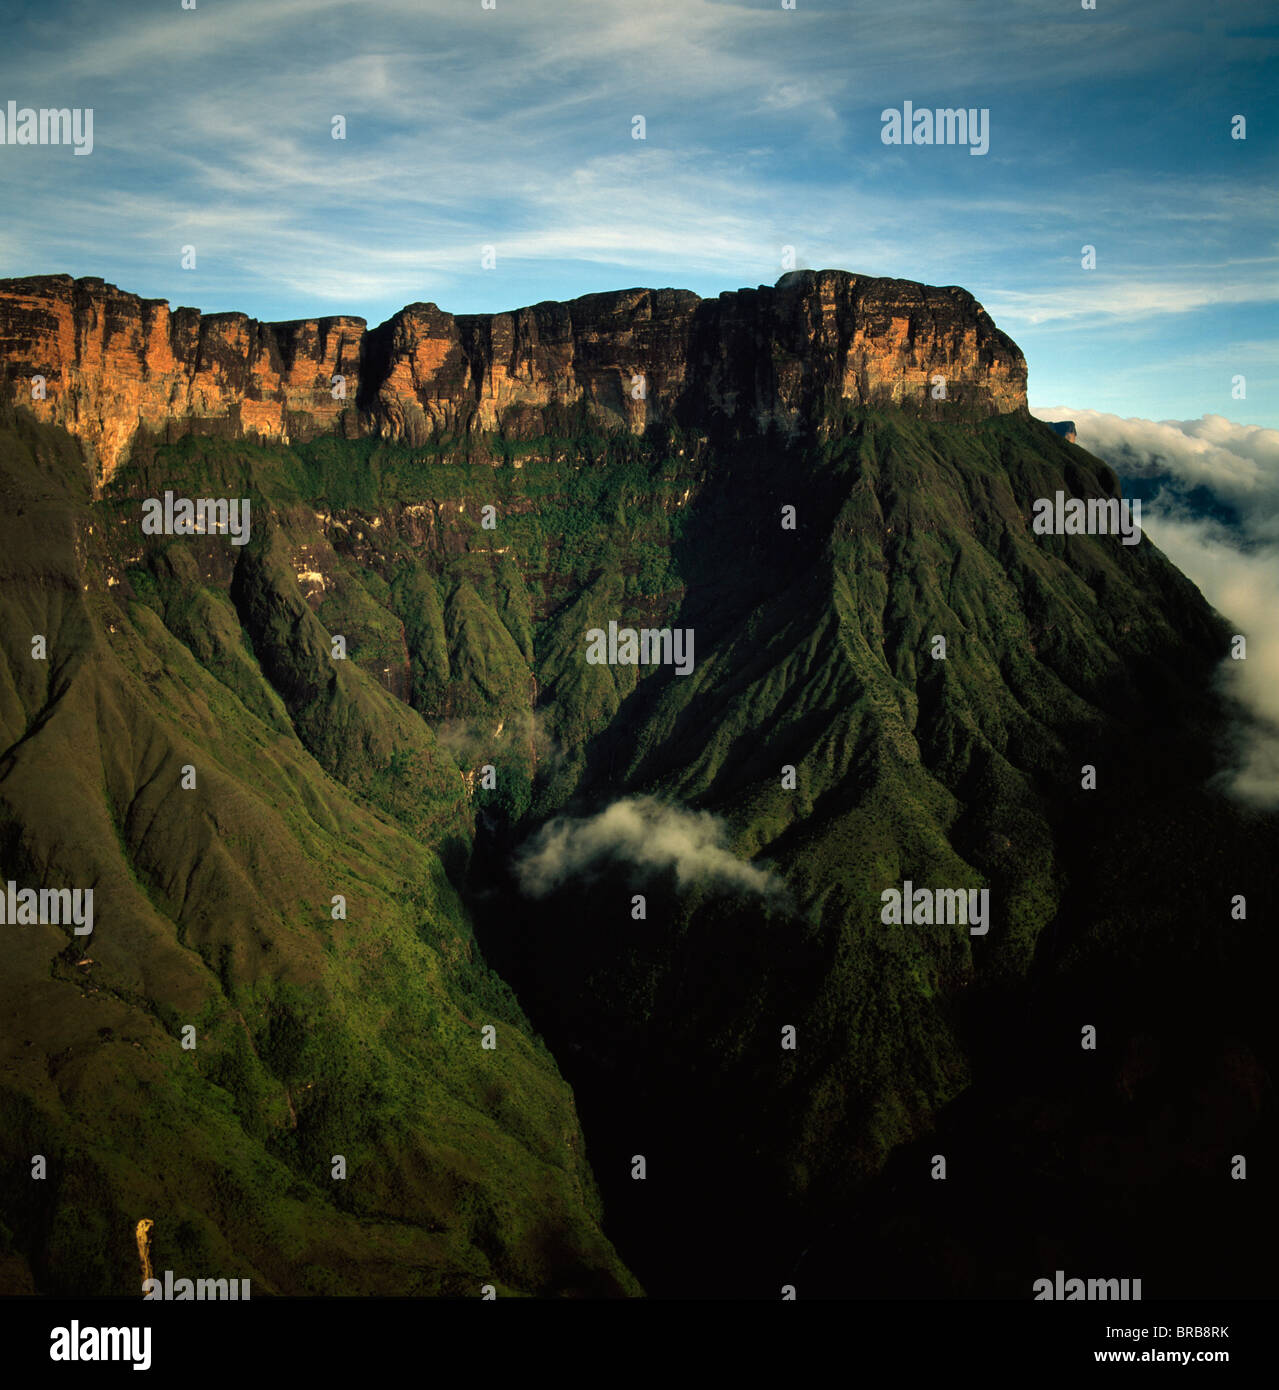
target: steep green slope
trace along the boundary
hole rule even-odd
[[[1277,824],[1210,791],[1228,720],[1212,694],[1212,672],[1228,650],[1228,631],[1148,540],[1129,549],[1112,537],[1033,537],[1027,522],[1037,496],[1115,494],[1110,470],[1027,420],[1001,419],[967,432],[869,415],[836,422],[822,441],[727,441],[681,532],[674,556],[688,593],[673,620],[697,632],[698,669],[686,679],[664,669],[618,695],[618,712],[594,742],[571,810],[586,815],[623,796],[649,794],[726,817],[739,853],[768,861],[790,889],[789,905],[684,888],[615,857],[610,875],[529,902],[510,879],[486,926],[492,957],[539,1019],[578,1088],[618,1239],[652,1289],[693,1294],[773,1290],[824,1228],[889,1204],[862,1196],[895,1147],[927,1132],[971,1085],[997,1108],[1025,1078],[1010,1054],[1052,1057],[1037,1104],[1079,1085],[1080,1026],[1100,1026],[1110,1049],[1103,1089],[1135,1039],[1158,1037],[1169,1056],[1182,1049],[1189,994],[1207,1051],[1244,1058],[1253,1076],[1275,1041],[1263,992],[1274,953],[1261,928],[1276,900],[1267,864]],[[885,926],[879,895],[907,879],[918,885],[990,889],[990,934],[974,938],[961,926]],[[1034,1200],[1038,1226],[1075,1212],[1077,1230],[1102,1231],[1060,1194],[1089,1190],[1066,1158]],[[1138,1181],[1122,1200],[1138,1257],[1169,1195],[1195,1209],[1182,1187],[1143,1191]],[[1262,1089],[1215,1138],[1214,1173],[1225,1184],[1231,1156],[1256,1123],[1274,1137]],[[1031,1278],[991,1241],[973,1257],[989,1291],[1023,1296]],[[875,1288],[832,1248],[809,1292]],[[570,628],[638,617],[610,594],[584,596]],[[1194,1231],[1187,1248],[1221,1258],[1232,1226]],[[644,1152],[654,1173],[642,1186],[629,1177],[632,1154]],[[476,876],[501,875],[510,836]],[[647,920],[629,920],[631,893],[648,892]],[[986,1167],[1007,1158],[965,1134]],[[798,507],[800,529],[780,529],[783,505]],[[780,1029],[797,1027],[798,1050],[781,1051]],[[1231,920],[1232,895],[1247,897],[1248,919]],[[912,1248],[921,1262],[930,1248],[923,1225]],[[1097,790],[1083,790],[1084,766],[1097,769]],[[932,657],[934,636],[946,637],[946,659]]]
[[[845,1251],[860,1239],[882,1264],[901,1235],[903,1289],[1026,1293],[1026,1252],[933,1210],[937,1243],[918,1220],[920,1174],[944,1134],[961,1171],[1013,1162],[1020,1209],[1051,1245],[1066,1211],[1086,1254],[1107,1217],[1070,1204],[1089,1125],[1119,1142],[1108,1095],[1141,1037],[1226,1058],[1259,1098],[1221,1121],[1161,1188],[1135,1169],[1096,1210],[1141,1212],[1117,1254],[1139,1253],[1196,1161],[1219,1173],[1243,1141],[1274,1143],[1266,1064],[1275,1043],[1263,995],[1274,953],[1260,926],[1277,904],[1265,867],[1277,824],[1212,792],[1229,717],[1212,688],[1229,632],[1149,541],[1031,535],[1037,496],[1116,494],[1105,466],[1022,415],[957,426],[834,408],[803,436],[670,427],[606,438],[568,412],[548,437],[473,435],[416,446],[327,439],[292,449],[202,438],[139,446],[101,499],[87,498],[67,441],[17,425],[4,446],[18,487],[43,490],[68,539],[61,554],[16,517],[8,684],[0,696],[10,746],[0,770],[5,860],[37,880],[63,868],[131,885],[130,928],[102,916],[89,967],[48,964],[68,939],[49,927],[15,992],[62,1021],[83,972],[123,972],[91,986],[154,1021],[134,1055],[165,1060],[151,1083],[171,1126],[228,1106],[196,1182],[181,1180],[189,1224],[273,1286],[338,1288],[470,1292],[482,1272],[515,1290],[633,1291],[604,1237],[570,1097],[521,1006],[576,1091],[612,1237],[650,1292],[770,1295],[797,1268],[815,1292],[876,1291]],[[525,892],[516,870],[541,826],[639,797],[721,818],[733,853],[769,866],[782,891],[754,895],[605,850],[541,898]],[[96,1155],[120,1146],[106,1046],[74,1032],[98,1084],[67,1099],[43,1077],[56,1048],[26,1024],[34,1067],[7,1081],[25,1153],[40,1122]],[[251,497],[254,538],[241,552],[220,538],[143,538],[139,501],[163,494]],[[588,664],[585,632],[609,624],[693,629],[694,671]],[[990,890],[990,932],[882,923],[881,891],[914,885]],[[119,1208],[110,1230],[127,1281],[131,1219],[159,1180],[141,1142],[95,1188]],[[222,1146],[303,1186],[221,1204],[214,1185]],[[22,1217],[26,1177],[0,1213],[33,1268],[44,1237]],[[34,808],[64,758],[82,782],[75,807]],[[1182,1227],[1181,1269],[1220,1254],[1222,1236]],[[1082,1080],[1079,1028],[1098,1026],[1105,1060]],[[1194,1067],[1162,1078],[1172,1105],[1192,1106]],[[25,641],[52,626],[49,672],[31,672]],[[181,1054],[173,1034],[203,1006],[200,1050]],[[306,1279],[266,1260],[291,1231]],[[326,1178],[332,1152],[361,1155],[345,1187]],[[200,765],[200,797],[175,789],[174,763]],[[42,1287],[75,1285],[54,1260],[36,1274]],[[480,1052],[478,1028],[497,1021],[500,1050]],[[348,894],[350,921],[329,920],[334,892]]]
[[[285,521],[257,532],[228,585],[225,539],[162,540],[143,557],[137,509],[92,503],[78,450],[59,432],[10,421],[0,441],[4,513],[4,661],[1,669],[0,862],[5,880],[94,888],[94,934],[76,938],[67,926],[6,925],[0,1102],[5,1163],[0,1200],[6,1289],[123,1293],[139,1287],[132,1228],[144,1215],[155,1222],[153,1265],[179,1274],[252,1278],[256,1292],[477,1294],[484,1281],[507,1293],[621,1294],[636,1288],[599,1229],[599,1210],[569,1090],[507,988],[485,967],[440,856],[470,836],[471,816],[460,771],[420,718],[352,663],[336,663],[282,553]],[[32,659],[31,635],[45,635],[49,660]],[[48,1177],[32,1180],[34,1154],[47,1159]],[[496,1048],[481,1049],[483,1026],[495,1027]],[[121,578],[120,556],[134,564],[135,585]],[[345,897],[345,918],[333,918],[333,895]]]

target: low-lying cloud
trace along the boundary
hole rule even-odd
[[[1269,807],[1279,806],[1279,430],[1237,424],[1215,414],[1194,420],[1158,422],[1053,406],[1032,412],[1044,420],[1074,419],[1078,444],[1107,462],[1129,486],[1136,483],[1153,492],[1143,503],[1143,529],[1247,640],[1246,660],[1226,659],[1221,672],[1226,691],[1245,707],[1252,719],[1239,733],[1238,764],[1227,785],[1240,798]]]
[[[706,883],[767,896],[783,891],[781,882],[773,873],[739,858],[729,849],[727,828],[722,820],[706,812],[691,812],[645,796],[620,800],[588,818],[558,817],[546,825],[520,852],[515,869],[523,891],[533,897],[543,897],[571,879],[596,874],[608,861],[620,859],[645,870],[674,870],[679,887]]]

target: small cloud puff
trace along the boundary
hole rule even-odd
[[[780,893],[783,887],[774,874],[736,857],[728,846],[727,829],[721,820],[707,812],[690,812],[646,796],[620,800],[589,818],[558,817],[547,825],[520,851],[515,868],[522,890],[533,897],[543,897],[570,879],[596,872],[607,859],[621,859],[639,867],[656,871],[673,868],[680,888],[703,882],[762,895]]]

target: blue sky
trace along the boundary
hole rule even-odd
[[[379,322],[408,301],[433,301],[451,312],[489,311],[611,288],[673,284],[706,295],[777,280],[787,245],[799,264],[967,286],[1027,353],[1031,400],[1156,419],[1218,413],[1247,424],[1279,427],[1279,26],[1274,5],[1193,0],[1039,0],[801,0],[789,11],[776,0],[500,0],[487,12],[474,0],[217,0],[13,5],[4,16],[0,105],[93,107],[94,149],[0,146],[0,276],[58,272],[100,276],[140,295],[271,319],[348,312]],[[882,144],[880,111],[919,106],[989,109],[990,151]],[[1233,115],[1247,117],[1247,140],[1231,140]],[[180,268],[183,245],[196,246],[197,269]],[[1096,246],[1097,269],[1081,269],[1083,245]],[[1246,376],[1246,400],[1230,398],[1234,375]],[[647,139],[632,139],[632,116],[645,116]],[[336,114],[346,116],[347,139],[330,138]],[[496,248],[496,269],[481,269],[483,246]]]

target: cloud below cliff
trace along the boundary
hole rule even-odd
[[[1236,423],[1216,414],[1183,421],[1154,421],[1062,407],[1033,408],[1039,419],[1073,419],[1079,445],[1109,463],[1122,478],[1154,492],[1143,504],[1143,530],[1198,587],[1211,604],[1247,638],[1246,660],[1227,659],[1220,670],[1224,688],[1248,710],[1250,720],[1238,730],[1237,766],[1227,781],[1229,789],[1240,798],[1267,806],[1279,806],[1279,431]]]
[[[781,881],[769,871],[738,858],[729,848],[725,823],[707,812],[691,812],[644,796],[616,801],[599,814],[586,818],[556,817],[522,848],[515,870],[522,890],[533,898],[545,896],[571,879],[595,876],[616,860],[653,872],[673,869],[680,888],[700,883],[767,896],[783,892]]]

